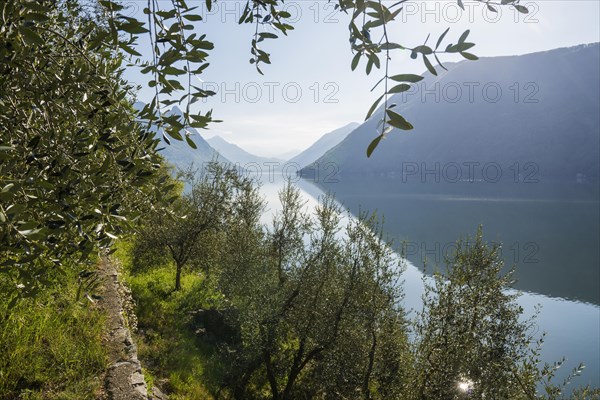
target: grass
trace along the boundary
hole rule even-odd
[[[124,279],[130,288],[135,302],[138,328],[137,338],[138,352],[149,385],[156,384],[173,400],[194,399],[213,399],[221,381],[224,367],[215,346],[200,339],[191,328],[189,311],[215,306],[220,300],[201,274],[188,272],[182,275],[182,289],[174,292],[175,266],[168,264],[148,270],[133,272],[128,243],[121,243],[116,255],[123,265]]]
[[[0,301],[0,400],[15,399],[94,399],[99,392],[101,384],[99,377],[105,367],[106,355],[101,342],[105,317],[89,300],[76,301],[77,284],[77,273],[68,271],[62,278],[60,283],[43,291],[34,299],[22,299],[9,309],[6,301]],[[5,293],[7,282],[0,281],[0,293]]]

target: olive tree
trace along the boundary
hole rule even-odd
[[[483,240],[480,229],[473,241],[458,241],[456,252],[447,258],[448,274],[434,273],[433,282],[426,284],[423,309],[416,324],[415,365],[416,373],[413,398],[460,398],[467,395],[476,398],[494,398],[535,399],[538,366],[536,360],[539,350],[533,332],[534,319],[523,319],[523,309],[516,301],[517,295],[508,291],[512,281],[512,273],[502,274],[503,262],[499,254],[499,245],[487,245]]]
[[[161,159],[156,152],[157,140],[136,122],[136,115],[130,104],[132,97],[131,87],[122,79],[123,55],[104,40],[109,33],[74,1],[5,1],[0,4],[0,271],[0,281],[13,296],[13,300],[25,295],[33,295],[44,285],[49,283],[50,272],[63,267],[65,261],[84,262],[96,249],[109,246],[119,234],[129,229],[132,222],[151,204],[159,205],[163,198],[164,176],[155,173],[161,169]]]
[[[181,275],[184,267],[194,262],[204,266],[207,273],[211,263],[201,263],[208,252],[217,245],[218,233],[224,232],[234,221],[238,212],[238,202],[243,202],[249,193],[255,193],[255,189],[250,179],[243,176],[234,168],[214,162],[209,162],[201,170],[190,170],[184,173],[184,180],[190,189],[174,200],[168,208],[157,208],[147,214],[146,218],[136,236],[136,252],[151,250],[155,252],[166,252],[176,266],[175,290],[181,290]]]
[[[280,192],[282,208],[275,217],[271,230],[256,238],[252,258],[226,251],[230,258],[224,262],[221,284],[224,295],[236,311],[233,322],[239,327],[241,343],[226,353],[235,367],[229,384],[236,398],[260,398],[261,388],[269,388],[269,398],[282,399],[322,397],[385,398],[401,389],[408,358],[404,313],[398,304],[401,294],[397,281],[399,269],[381,235],[373,234],[372,228],[377,229],[374,218],[361,218],[343,227],[342,212],[331,197],[324,200],[311,216],[303,208],[304,203],[297,189],[289,184]]]

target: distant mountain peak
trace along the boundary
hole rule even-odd
[[[251,163],[257,163],[262,166],[265,163],[281,162],[282,160],[276,158],[260,157],[245,150],[241,147],[233,143],[229,142],[225,139],[219,136],[213,136],[206,141],[221,154],[232,162],[240,164],[242,167],[246,164]]]
[[[333,131],[327,133],[322,136],[315,142],[305,150],[288,161],[290,163],[297,163],[302,168],[312,163],[343,141],[353,130],[357,128],[360,124],[355,122],[351,122]]]
[[[180,116],[183,115],[183,111],[177,106],[175,105],[170,109],[168,113],[171,115],[176,115]]]
[[[240,147],[234,144],[227,141],[223,138],[220,136],[216,135],[209,138],[206,140],[210,143],[219,143],[228,144],[240,148]]]
[[[158,147],[160,156],[161,154],[166,161],[178,168],[185,169],[192,163],[197,167],[201,167],[203,163],[209,162],[215,160],[229,164],[229,161],[210,145],[195,128],[188,128],[187,131],[191,134],[191,138],[198,148],[193,150],[185,141],[180,141],[173,138],[169,138],[170,144],[166,143],[162,134],[158,132],[155,126],[150,129],[155,133],[155,137],[161,141]],[[181,109],[174,105],[170,110],[165,112],[169,115],[182,115]],[[134,109],[141,110],[147,105],[140,101],[136,101],[133,105]]]

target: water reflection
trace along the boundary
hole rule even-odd
[[[502,252],[506,265],[518,267],[516,288],[545,295],[600,304],[600,247],[600,211],[597,185],[518,185],[510,184],[500,185],[463,183],[450,185],[408,185],[392,179],[371,179],[340,182],[321,185],[324,190],[333,192],[353,213],[360,208],[375,209],[385,216],[388,233],[397,240],[406,242],[407,259],[420,266],[426,261],[431,266],[443,263],[444,254],[453,249],[455,241],[475,232],[479,224],[483,225],[486,239],[503,244]]]

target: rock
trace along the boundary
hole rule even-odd
[[[151,393],[149,397],[149,400],[168,400],[168,396],[163,393],[162,392],[157,386],[153,386]]]
[[[118,275],[115,267],[108,259],[103,258],[97,272],[103,283],[101,299],[98,304],[105,310],[107,317],[107,332],[104,342],[107,348],[109,359],[111,363],[106,372],[104,380],[105,393],[101,400],[148,400],[147,387],[137,355],[137,348],[131,336],[130,331],[123,317],[124,291],[121,284],[118,280]]]
[[[137,372],[136,372],[130,377],[130,381],[133,386],[145,385],[145,382],[144,377],[141,373]]]

